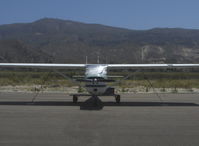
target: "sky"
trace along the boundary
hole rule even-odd
[[[174,28],[178,27],[183,28],[199,29],[199,0],[0,0],[0,24],[7,24],[23,22],[32,22],[42,18],[57,18],[66,20],[70,20],[88,23],[94,23],[101,24],[118,27],[141,30],[145,29],[158,28],[156,27],[165,28]]]

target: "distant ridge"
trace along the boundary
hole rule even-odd
[[[88,56],[88,63],[96,63],[97,57],[98,55],[101,59],[101,63],[199,63],[199,30],[195,29],[171,28],[156,28],[148,30],[132,30],[96,24],[88,24],[80,22],[65,20],[48,18],[44,18],[31,23],[21,23],[4,25],[0,25],[0,62],[43,62],[66,63],[85,63],[85,56]]]

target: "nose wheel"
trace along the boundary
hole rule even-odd
[[[116,103],[120,103],[120,95],[115,95],[115,97]]]
[[[77,103],[78,99],[78,96],[74,95],[73,96],[73,103]]]

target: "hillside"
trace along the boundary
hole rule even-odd
[[[56,19],[45,18],[31,23],[23,23],[3,25],[0,26],[0,62],[44,62],[67,63],[85,63],[85,56],[88,56],[89,63],[96,63],[97,56],[100,56],[101,63],[176,63],[199,63],[199,30],[184,29],[178,28],[157,28],[149,30],[132,30],[107,26],[96,24],[89,24],[71,21]]]

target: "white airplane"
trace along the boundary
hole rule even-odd
[[[109,79],[107,73],[107,69],[150,69],[171,68],[199,68],[199,64],[55,64],[35,63],[0,63],[0,67],[24,68],[39,68],[46,69],[44,68],[51,69],[70,69],[85,68],[85,75],[83,79],[77,80],[78,81],[85,82],[85,87],[87,90],[89,94],[89,96],[93,96],[91,97],[96,98],[99,96],[114,96],[117,103],[121,102],[120,101],[120,95],[116,94],[115,95],[114,88],[108,86],[107,83],[108,82],[114,81]],[[73,101],[75,104],[78,100],[78,96],[85,96],[85,94],[73,94]]]

